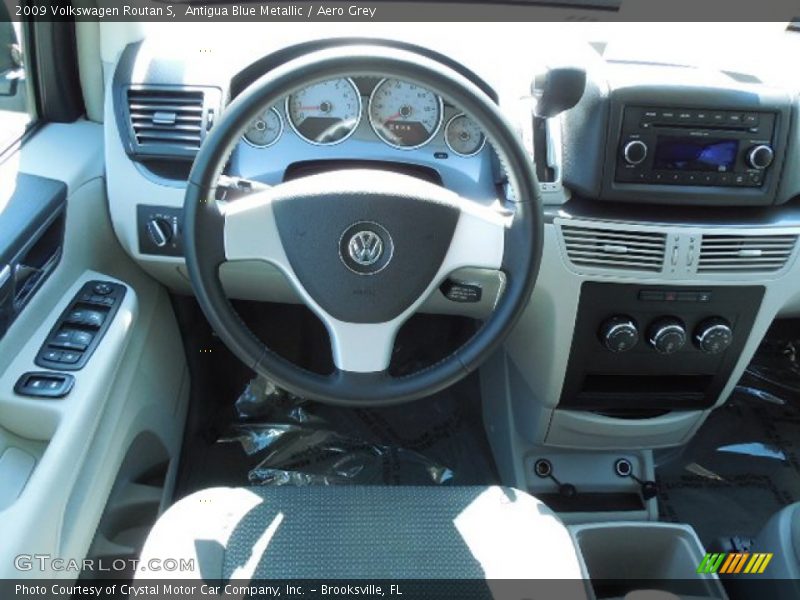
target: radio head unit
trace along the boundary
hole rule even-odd
[[[760,188],[764,185],[766,176],[776,157],[773,148],[776,116],[775,112],[684,108],[668,108],[648,106],[625,106],[623,116],[614,177],[615,181],[647,184]]]
[[[576,148],[564,156],[563,183],[577,195],[603,201],[672,205],[723,206],[768,206],[776,202],[783,177],[795,98],[790,91],[758,83],[737,82],[722,74],[691,68],[669,67],[640,69],[630,65],[608,65],[605,90],[601,80],[577,107],[566,121],[564,139]],[[600,141],[601,155],[596,154],[596,140]]]

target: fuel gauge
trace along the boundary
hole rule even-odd
[[[256,148],[265,148],[274,145],[281,135],[284,127],[283,120],[278,111],[274,108],[268,108],[261,113],[251,124],[246,131],[244,135],[245,141]]]

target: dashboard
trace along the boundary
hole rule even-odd
[[[533,67],[522,59],[499,66],[485,48],[448,48],[448,57],[428,48],[413,48],[460,71],[490,96],[518,132],[539,179],[546,220],[542,266],[529,309],[507,341],[505,353],[483,369],[487,397],[497,398],[498,423],[505,421],[504,411],[514,411],[520,435],[531,443],[568,448],[615,448],[623,437],[626,447],[663,447],[683,443],[730,392],[776,316],[800,314],[800,205],[800,130],[798,93],[727,73],[687,67],[607,62],[589,54],[581,65],[585,78],[577,103],[552,114],[542,109],[549,97]],[[506,181],[498,159],[484,135],[458,107],[415,83],[355,75],[305,86],[263,111],[243,129],[241,141],[233,147],[226,174],[272,185],[309,173],[355,165],[386,168],[427,179],[478,203],[491,204]],[[238,65],[203,69],[194,57],[176,60],[151,41],[128,45],[117,64],[106,100],[106,154],[109,213],[122,247],[152,276],[176,293],[193,293],[182,254],[181,223],[186,171],[210,127],[227,104],[264,73],[308,49],[308,44],[275,48],[263,55],[244,57]],[[219,274],[231,298],[297,302],[295,291],[270,265],[225,263]],[[482,290],[475,301],[456,300],[440,288],[419,308],[423,312],[483,318],[491,309],[503,282],[496,275],[467,270],[451,274],[459,289]],[[178,140],[173,126],[156,127],[153,118],[164,109],[178,121],[191,118],[196,126]],[[569,87],[554,69],[546,70],[562,92]],[[314,42],[312,49],[348,41],[333,39]],[[667,386],[671,393],[658,396],[654,391]]]

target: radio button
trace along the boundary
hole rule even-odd
[[[772,149],[769,145],[762,144],[752,147],[747,154],[747,163],[753,168],[761,170],[765,169],[770,166],[774,158],[774,153]]]
[[[743,116],[743,123],[748,126],[754,126],[758,125],[759,119],[759,115],[756,113],[745,113]]]
[[[727,118],[728,123],[736,125],[740,125],[742,122],[742,115],[739,113],[728,113]]]
[[[645,159],[647,155],[648,149],[647,145],[642,140],[633,140],[626,143],[623,148],[623,157],[626,162],[631,165],[637,165],[642,163]]]
[[[714,112],[710,113],[711,120],[714,123],[724,123],[727,119],[726,114],[723,112]]]

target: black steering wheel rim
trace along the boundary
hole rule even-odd
[[[376,44],[362,44],[315,51],[277,67],[252,84],[229,105],[207,137],[196,158],[187,185],[184,210],[185,255],[189,274],[199,303],[213,328],[232,352],[250,368],[293,393],[322,402],[348,406],[382,406],[415,400],[446,388],[473,371],[501,345],[526,308],[538,274],[543,246],[543,216],[538,186],[531,162],[516,134],[495,105],[477,86],[450,68],[417,53]],[[514,191],[512,225],[505,230],[505,244],[501,270],[505,273],[504,291],[493,312],[469,341],[436,364],[406,376],[393,377],[384,372],[365,373],[337,370],[331,375],[321,375],[301,368],[266,347],[238,316],[227,297],[218,276],[219,266],[227,259],[221,234],[223,218],[215,200],[217,183],[231,151],[239,141],[243,130],[264,106],[270,106],[302,86],[342,76],[376,75],[414,81],[442,95],[476,120],[501,159]]]

